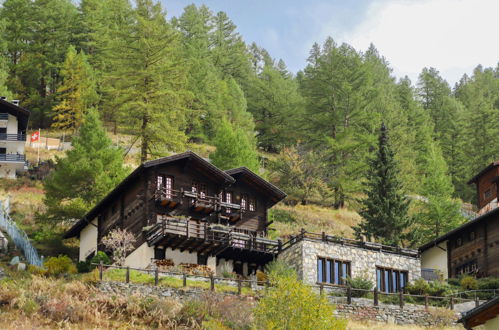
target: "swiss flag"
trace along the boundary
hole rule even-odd
[[[40,137],[39,131],[35,131],[37,132],[32,133],[31,138],[31,142],[35,142],[39,140],[39,135]]]

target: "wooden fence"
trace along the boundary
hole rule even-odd
[[[157,267],[153,269],[134,268],[134,267],[111,265],[104,265],[102,262],[98,264],[92,262],[92,265],[97,266],[99,271],[99,280],[104,281],[104,269],[123,269],[126,271],[124,281],[126,283],[130,283],[130,271],[133,270],[154,275],[154,285],[158,287],[160,279],[160,275],[165,275],[177,278],[182,278],[182,286],[187,287],[187,281],[189,277],[199,279],[205,279],[209,284],[210,291],[216,291],[216,284],[232,286],[237,289],[237,294],[240,295],[244,286],[258,289],[258,287],[263,288],[269,287],[270,284],[268,280],[266,281],[249,280],[238,278],[230,278],[211,276],[207,276],[191,274],[184,272],[176,272],[160,271]]]
[[[355,299],[364,298],[363,304],[367,300],[371,300],[373,306],[380,306],[380,303],[385,304],[398,305],[402,310],[406,304],[423,305],[427,311],[430,306],[447,308],[453,310],[456,304],[468,302],[474,302],[475,306],[479,306],[480,302],[478,293],[486,291],[494,296],[498,293],[496,290],[473,290],[474,294],[474,298],[463,298],[462,295],[469,295],[473,291],[460,292],[445,296],[435,296],[408,294],[401,291],[396,293],[381,292],[376,287],[372,290],[357,289],[349,286],[342,286],[319,283],[311,286],[318,291],[321,295],[328,294],[331,296],[331,300],[340,299],[344,299],[346,304],[351,304]],[[130,271],[133,270],[154,275],[154,285],[158,287],[160,280],[160,275],[169,275],[176,278],[182,278],[182,287],[187,287],[187,281],[189,277],[199,279],[205,279],[209,284],[209,290],[216,291],[216,284],[237,287],[237,294],[241,296],[242,288],[246,286],[256,290],[267,288],[271,285],[269,281],[248,280],[239,278],[229,278],[210,276],[195,275],[183,272],[175,272],[161,271],[157,268],[151,269],[145,269],[122,266],[110,265],[104,265],[102,262],[98,264],[94,263],[92,265],[98,266],[99,274],[99,280],[103,282],[105,269],[125,269],[124,282],[130,283]]]

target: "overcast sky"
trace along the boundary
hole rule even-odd
[[[191,3],[205,4],[214,11],[225,11],[237,26],[240,33],[247,43],[255,42],[269,51],[273,57],[284,60],[292,72],[296,72],[305,66],[309,51],[314,42],[322,43],[328,35],[338,42],[346,42],[358,50],[365,50],[372,42],[389,62],[397,77],[409,76],[414,83],[423,67],[435,67],[452,86],[465,73],[471,73],[474,67],[479,64],[495,67],[499,60],[499,0],[285,0],[162,0],[169,17],[181,15],[183,7]]]

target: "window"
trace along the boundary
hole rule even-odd
[[[376,271],[377,283],[377,287],[379,291],[390,293],[397,292],[403,289],[406,285],[408,281],[408,271],[389,269],[390,268],[377,267]]]
[[[469,241],[471,241],[475,240],[476,236],[475,231],[471,231],[470,233],[469,231]]]
[[[456,248],[462,246],[463,242],[462,238],[460,237],[459,236],[456,240],[455,245]]]
[[[327,283],[331,284],[342,285],[346,284],[346,280],[350,275],[350,262],[346,261],[324,258],[317,258],[317,283]]]
[[[200,265],[207,265],[208,255],[204,254],[199,254],[198,252],[197,257],[197,264]]]
[[[476,259],[465,263],[457,267],[456,268],[456,275],[460,275],[465,274],[475,273],[477,270],[478,268],[477,261]]]
[[[165,180],[165,195],[166,199],[170,199],[172,198],[173,186],[173,177],[169,176],[167,176]]]
[[[198,193],[199,195],[199,197],[204,198],[206,197],[207,193],[206,185],[196,181],[193,181],[192,186],[192,192]]]
[[[249,204],[249,211],[256,211],[256,200],[253,198],[252,198],[248,200]]]
[[[241,209],[246,210],[247,210],[248,205],[247,200],[248,202],[248,198],[246,194],[245,196],[244,193],[241,197]]]
[[[173,176],[158,175],[157,178],[157,182],[156,189],[162,192],[162,197],[166,199],[171,199],[173,195],[173,192],[174,180]]]
[[[492,196],[492,192],[490,188],[488,189],[484,192],[484,199],[486,199],[486,200],[491,198]]]
[[[232,203],[232,192],[224,192],[224,202],[230,204]],[[226,209],[226,213],[229,214],[231,213],[231,209],[227,207]]]

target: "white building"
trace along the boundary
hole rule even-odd
[[[16,174],[27,169],[25,157],[25,150],[26,133],[30,112],[19,106],[19,103],[16,99],[11,102],[7,101],[5,97],[0,97],[0,177],[7,178],[15,178]]]

